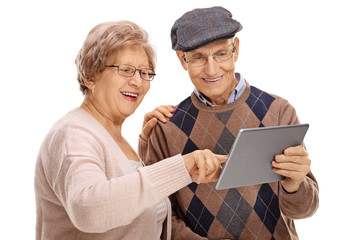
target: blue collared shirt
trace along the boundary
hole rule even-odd
[[[245,81],[243,77],[240,73],[235,73],[235,77],[238,81],[238,83],[236,87],[233,91],[228,99],[228,100],[227,104],[231,103],[235,101],[241,96],[243,92],[246,87]],[[195,87],[194,92],[194,93],[202,103],[208,106],[214,107],[215,105],[213,104],[204,97],[201,92],[199,92]]]

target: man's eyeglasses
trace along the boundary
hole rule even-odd
[[[216,62],[223,62],[231,58],[232,57],[235,50],[233,47],[233,50],[227,49],[229,50],[223,50],[216,52],[212,54],[206,55],[199,53],[193,55],[188,59],[187,60],[184,54],[184,61],[193,67],[199,67],[205,65],[208,61],[208,57],[211,56],[213,57]]]
[[[148,68],[144,68],[138,69],[134,66],[126,64],[122,64],[118,65],[107,65],[104,67],[110,67],[117,68],[118,74],[122,76],[130,77],[135,75],[136,71],[138,71],[140,76],[143,80],[150,81],[152,81],[154,78],[156,74],[155,73],[152,69]]]

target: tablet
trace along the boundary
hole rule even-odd
[[[228,158],[224,166],[218,181],[215,187],[218,190],[253,185],[278,181],[283,179],[284,177],[273,172],[271,163],[274,159],[275,155],[282,154],[285,149],[292,146],[296,146],[301,144],[309,127],[309,124],[300,124],[296,125],[292,125],[269,127],[242,129],[239,132],[230,150]]]

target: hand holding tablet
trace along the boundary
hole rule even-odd
[[[215,188],[218,190],[265,183],[283,180],[284,176],[288,177],[284,183],[288,188],[284,186],[287,191],[298,190],[293,188],[297,185],[296,181],[301,179],[306,171],[306,169],[300,174],[292,172],[285,168],[290,165],[284,160],[289,161],[289,155],[283,151],[290,147],[301,145],[309,126],[308,124],[299,124],[297,125],[291,125],[271,127],[244,129],[240,130],[236,138],[230,151],[228,159],[224,166],[221,174]],[[291,148],[287,151],[293,151],[295,158],[301,161],[306,161],[306,157],[302,158],[297,156],[300,154],[307,154],[305,150]],[[273,166],[272,163],[276,155],[282,155],[276,160]],[[278,168],[273,171],[273,167]]]
[[[303,145],[299,145],[294,147],[290,147],[284,150],[284,153],[280,155],[276,155],[274,161],[272,161],[273,171],[278,174],[286,177],[281,183],[286,192],[295,192],[298,190],[301,183],[310,171],[310,167],[311,161],[309,158],[308,154]]]

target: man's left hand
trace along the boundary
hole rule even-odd
[[[281,181],[282,185],[287,192],[292,193],[296,192],[299,188],[300,185],[310,171],[311,160],[309,159],[308,154],[304,147],[301,145],[292,147],[285,149],[284,154],[278,155],[275,156],[275,160],[272,162],[273,170],[276,173],[281,175],[285,177],[285,179]]]

